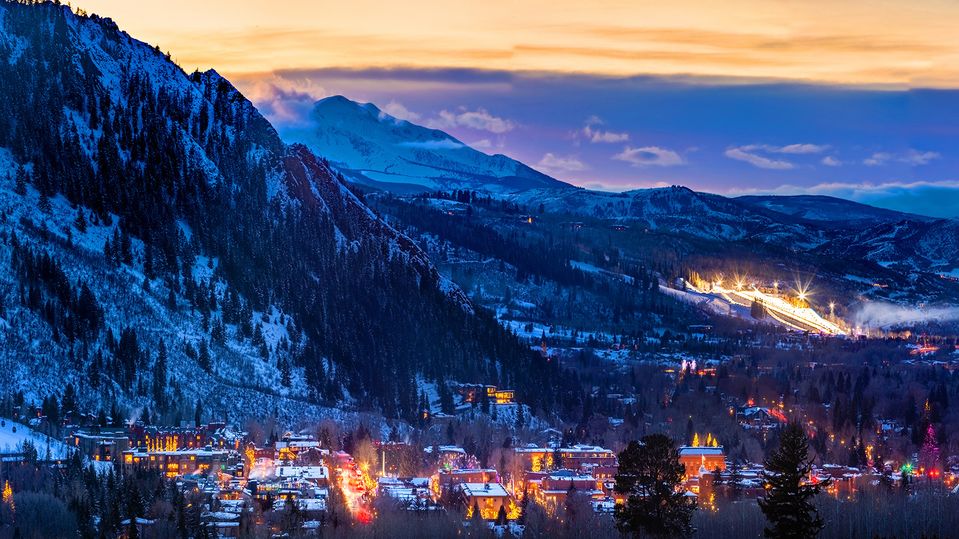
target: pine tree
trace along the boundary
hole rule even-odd
[[[156,360],[153,371],[153,397],[156,407],[161,410],[164,408],[166,387],[167,367],[167,353],[165,343],[161,338],[159,343],[159,347]]]
[[[766,493],[758,502],[769,524],[764,530],[765,537],[776,539],[805,539],[815,537],[825,524],[811,501],[829,481],[812,484],[804,482],[811,470],[811,464],[808,458],[808,440],[800,424],[791,421],[780,433],[780,446],[766,459],[763,477],[766,487]]]
[[[50,200],[48,196],[45,192],[41,192],[39,197],[38,208],[44,213],[49,215],[52,211],[52,206]]]
[[[77,216],[74,221],[74,226],[81,234],[87,230],[87,222],[82,208],[79,208],[78,211]]]
[[[742,467],[738,460],[733,460],[730,465],[727,483],[734,497],[738,497],[741,491],[742,471]]]
[[[198,363],[201,368],[206,371],[211,371],[212,366],[211,355],[209,347],[206,341],[201,339],[200,341],[199,348]]]
[[[691,519],[696,507],[696,501],[686,496],[681,486],[685,470],[679,461],[678,452],[672,440],[663,434],[653,434],[644,437],[641,442],[633,441],[619,455],[619,468],[615,478],[615,491],[626,496],[626,505],[617,505],[615,512],[616,523],[619,530],[628,536],[637,537],[648,535],[663,537],[687,536],[692,533]]]
[[[937,440],[936,431],[932,423],[929,423],[926,429],[924,440],[919,452],[919,466],[928,471],[933,470],[938,470],[940,463],[940,451]]]
[[[25,170],[22,166],[18,166],[16,173],[15,193],[22,196],[26,194],[27,174]]]

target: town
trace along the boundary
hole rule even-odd
[[[446,433],[444,444],[418,430],[381,436],[360,424],[354,430],[329,421],[290,432],[254,425],[256,433],[221,421],[167,426],[59,411],[48,402],[39,408],[17,407],[19,423],[5,418],[0,432],[20,443],[0,449],[0,482],[4,489],[4,511],[24,511],[14,507],[14,495],[24,480],[24,471],[40,469],[66,476],[70,467],[84,461],[92,472],[121,482],[148,478],[169,484],[194,512],[193,516],[172,524],[164,506],[143,507],[111,524],[123,537],[164,537],[173,525],[194,537],[286,537],[327,536],[330,529],[355,530],[374,527],[379,519],[407,519],[411,526],[424,521],[444,533],[482,529],[501,537],[522,537],[528,526],[600,527],[614,534],[616,508],[625,504],[629,493],[617,488],[622,451],[596,445],[569,442],[570,434],[551,428],[508,429],[500,447],[482,450],[470,433],[462,444],[453,443],[457,417],[438,413],[427,418],[431,426],[423,431]],[[901,462],[880,458],[873,443],[851,441],[864,458],[854,464],[820,462],[812,465],[803,482],[824,487],[824,494],[838,502],[854,500],[858,492],[875,490],[933,492],[942,497],[959,497],[959,458],[939,459],[935,432],[930,432],[918,458]],[[724,440],[708,432],[694,432],[674,448],[682,479],[676,486],[707,521],[743,502],[754,505],[769,487],[763,464],[731,457],[723,446]],[[722,414],[745,435],[765,439],[775,436],[796,413],[781,402],[756,403],[752,398],[737,405],[734,398],[722,397]],[[505,416],[521,410],[513,391],[489,385],[462,384],[455,389],[459,414],[471,414],[478,409]],[[683,360],[678,369],[665,368],[682,385],[684,378],[716,375],[715,365],[699,365]],[[892,421],[878,423],[876,441],[903,427]],[[814,440],[817,428],[811,418],[803,427]],[[623,402],[621,394],[608,397]]]

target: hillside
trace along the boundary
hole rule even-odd
[[[0,124],[0,315],[4,329],[0,365],[0,387],[36,399],[74,383],[85,405],[118,401],[131,409],[153,408],[179,418],[199,407],[209,417],[267,415],[298,417],[331,413],[327,408],[381,411],[389,417],[411,418],[418,414],[417,383],[451,378],[513,385],[533,406],[548,410],[559,376],[555,367],[543,364],[485,313],[476,311],[459,289],[440,276],[420,248],[374,215],[319,157],[302,145],[286,145],[253,105],[216,72],[186,74],[159,51],[126,35],[110,19],[75,15],[65,5],[0,2]]]
[[[794,217],[806,220],[825,223],[856,223],[864,225],[871,225],[909,220],[924,222],[935,220],[928,217],[875,207],[834,197],[817,195],[773,196],[756,196],[738,196],[736,200]]]

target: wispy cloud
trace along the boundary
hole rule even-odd
[[[833,156],[824,156],[820,162],[826,166],[833,167],[837,167],[842,166],[842,161]]]
[[[939,153],[931,151],[919,151],[911,149],[899,158],[901,162],[916,166],[925,165],[932,161],[941,157]]]
[[[813,144],[791,144],[783,146],[779,146],[763,145],[759,147],[766,152],[774,153],[791,154],[818,154],[827,150],[830,146]]]
[[[422,116],[419,114],[410,110],[402,104],[394,100],[393,99],[380,109],[387,114],[401,120],[406,120],[412,122],[416,122],[420,120]]]
[[[583,136],[592,143],[614,143],[629,141],[629,134],[625,132],[615,132],[598,128],[605,123],[597,116],[593,115],[588,118],[585,125],[581,131]]]
[[[922,151],[910,149],[904,152],[896,154],[887,152],[875,152],[863,160],[863,164],[867,166],[881,166],[893,162],[903,163],[912,166],[919,166],[926,165],[935,160],[940,158],[942,154],[932,151]]]
[[[795,168],[794,164],[786,160],[769,158],[756,152],[762,149],[759,146],[751,145],[747,146],[729,148],[724,152],[725,156],[731,159],[742,161],[759,168],[774,170],[786,170]]]
[[[623,151],[613,156],[613,159],[629,163],[630,165],[639,167],[648,166],[660,166],[665,167],[681,165],[685,163],[681,155],[672,150],[656,146],[648,146],[636,148],[627,146]]]
[[[796,166],[793,162],[780,158],[769,157],[770,154],[803,155],[820,154],[829,149],[829,145],[824,145],[805,143],[797,143],[779,146],[766,144],[754,144],[729,148],[725,151],[725,155],[732,159],[746,162],[760,168],[774,170],[785,170],[792,169]]]
[[[877,152],[863,160],[863,164],[867,166],[879,166],[883,165],[892,159],[892,155],[888,153],[882,152]]]
[[[622,132],[617,132],[595,129],[588,125],[583,128],[583,135],[592,143],[613,143],[624,142],[630,139],[628,133]]]
[[[537,164],[537,168],[553,173],[562,172],[576,172],[588,169],[587,165],[578,158],[574,156],[562,156],[551,153],[546,153]]]
[[[436,118],[432,118],[426,122],[426,126],[436,129],[448,129],[456,127],[464,127],[476,130],[485,131],[496,134],[501,134],[514,130],[517,125],[514,121],[493,115],[483,108],[472,110],[462,108],[457,111],[441,110]]]

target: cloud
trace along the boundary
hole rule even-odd
[[[496,134],[501,134],[511,131],[516,128],[517,124],[511,120],[495,116],[482,108],[473,111],[462,108],[455,113],[445,109],[440,111],[438,117],[429,120],[425,125],[435,129],[448,129],[456,127],[464,127],[476,130],[486,131]]]
[[[774,170],[786,170],[795,168],[794,164],[788,161],[779,159],[773,159],[754,153],[763,149],[759,146],[751,145],[746,146],[730,148],[725,151],[726,157],[736,160],[743,161],[759,168]]]
[[[826,156],[822,158],[821,163],[824,165],[832,167],[837,167],[842,166],[842,162],[836,158],[832,156]]]
[[[548,172],[574,172],[586,170],[588,167],[580,160],[574,156],[561,156],[550,153],[546,153],[537,164],[537,167]]]
[[[660,166],[664,167],[675,166],[685,164],[684,159],[677,152],[657,146],[648,146],[637,148],[627,146],[619,153],[613,156],[613,159],[626,162],[634,166],[640,167],[645,166]]]
[[[955,307],[944,306],[921,308],[909,307],[880,302],[870,302],[862,305],[852,315],[853,322],[859,326],[874,328],[885,328],[920,323],[955,320],[959,319],[959,308]]]
[[[323,86],[311,80],[303,81],[295,81],[274,75],[268,75],[244,87],[244,94],[255,104],[257,108],[270,122],[278,127],[304,127],[313,123],[310,115],[316,101],[330,94]]]
[[[959,180],[938,181],[888,182],[875,184],[866,182],[862,183],[823,183],[812,186],[783,185],[767,189],[735,189],[725,192],[730,195],[765,194],[774,195],[821,195],[832,196],[883,208],[935,217],[959,217]]]
[[[780,147],[765,145],[761,146],[762,149],[768,152],[774,153],[793,154],[817,154],[821,153],[829,148],[829,146],[812,144],[789,144],[791,145],[780,146]]]
[[[490,139],[485,138],[476,141],[470,144],[473,148],[483,150],[492,149],[494,145]]]
[[[592,143],[615,143],[624,142],[629,140],[629,134],[624,132],[617,132],[599,129],[594,127],[604,124],[603,120],[595,114],[586,119],[585,126],[581,129],[581,134]]]
[[[877,152],[872,154],[871,156],[863,160],[863,164],[867,166],[879,166],[883,165],[891,159],[892,159],[892,155],[888,153],[881,152]]]
[[[394,100],[392,100],[380,109],[387,114],[395,118],[412,122],[420,121],[421,115],[410,110],[400,103]]]
[[[420,141],[412,141],[400,143],[400,146],[420,149],[433,150],[440,150],[444,149],[451,150],[459,149],[464,147],[464,145],[451,139],[444,139],[440,140]]]
[[[727,157],[749,163],[759,168],[775,170],[786,170],[795,168],[795,164],[785,159],[768,157],[762,154],[807,155],[824,153],[831,146],[806,143],[797,143],[780,146],[765,144],[754,144],[729,148],[725,153]],[[825,159],[821,162],[830,166],[837,166],[838,162],[832,158],[828,164]]]
[[[926,151],[924,152],[911,149],[899,158],[900,162],[906,163],[914,166],[925,165],[932,161],[942,156],[939,153],[931,151]]]
[[[940,158],[942,154],[932,151],[922,151],[910,149],[900,154],[896,154],[885,152],[878,152],[874,153],[869,157],[863,160],[863,164],[867,166],[881,166],[893,161],[906,164],[912,166],[920,166],[925,165],[936,159]]]

